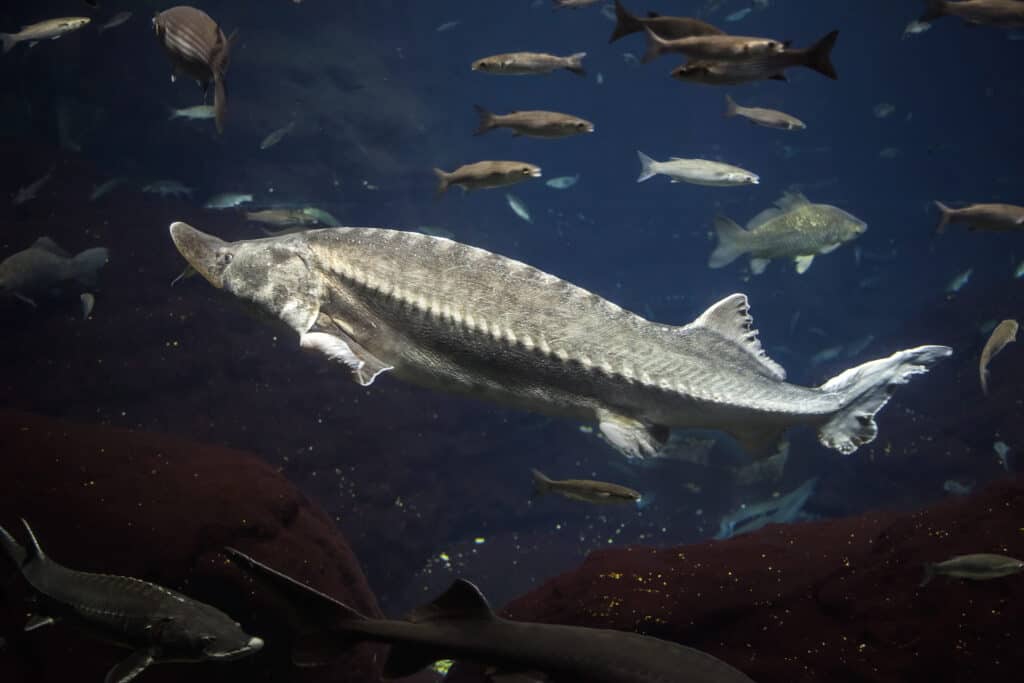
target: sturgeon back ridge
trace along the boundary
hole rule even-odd
[[[299,232],[278,237],[228,243],[178,222],[170,230],[178,249],[206,279],[287,323],[300,337],[300,344],[346,364],[364,387],[384,372],[418,385],[462,393],[545,414],[598,422],[604,438],[629,458],[656,455],[667,439],[670,427],[700,427],[727,431],[753,452],[768,454],[784,430],[797,424],[830,425],[828,445],[847,451],[847,443],[870,440],[863,430],[851,437],[863,414],[878,412],[877,382],[887,387],[909,372],[901,362],[816,389],[786,383],[784,369],[765,355],[753,327],[746,296],[737,293],[720,301],[687,326],[672,326],[649,321],[591,292],[521,262],[445,238],[382,228],[337,228]]]

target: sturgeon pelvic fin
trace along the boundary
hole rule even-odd
[[[842,407],[819,430],[819,439],[822,444],[846,454],[852,453],[860,446],[871,442],[876,437],[878,429],[874,417],[888,402],[896,385],[907,383],[912,376],[925,373],[937,362],[951,355],[952,349],[945,346],[923,346],[898,352],[886,358],[871,361],[847,370],[821,386],[821,391],[837,393],[842,396]]]
[[[104,683],[126,683],[133,680],[149,667],[155,660],[155,653],[149,649],[144,651],[137,651],[124,660],[120,662],[109,671],[105,678]]]
[[[394,368],[379,360],[356,342],[343,333],[335,331],[329,332],[311,331],[302,335],[300,339],[301,348],[319,351],[332,360],[342,362],[352,370],[353,377],[362,387],[370,386],[381,373]]]
[[[656,456],[668,441],[670,434],[670,428],[659,425],[647,425],[637,420],[625,416],[603,412],[598,415],[600,432],[613,447],[628,458],[643,458]]]

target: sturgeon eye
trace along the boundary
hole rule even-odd
[[[233,259],[233,255],[229,252],[222,252],[217,255],[217,263],[221,266],[226,266],[230,264]]]

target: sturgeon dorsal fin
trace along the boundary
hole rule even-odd
[[[763,368],[773,377],[783,381],[786,377],[785,369],[766,355],[758,338],[758,331],[753,328],[753,321],[749,311],[749,304],[746,295],[737,293],[724,298],[710,307],[688,327],[703,327],[716,332],[722,336],[738,344],[759,361]]]
[[[45,560],[46,556],[41,547],[34,533],[26,520],[22,518],[21,521],[29,537],[32,548],[29,554],[30,559],[41,560]]]
[[[408,621],[417,622],[432,621],[444,619],[488,619],[495,618],[486,599],[479,589],[472,583],[464,579],[458,579],[444,593],[432,602],[414,609],[407,617]]]
[[[70,258],[70,254],[58,245],[54,240],[47,236],[40,236],[32,245],[33,248],[37,248],[65,258]]]

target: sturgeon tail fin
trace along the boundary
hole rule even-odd
[[[636,182],[643,182],[657,175],[657,171],[654,166],[657,162],[655,160],[638,150],[637,152],[638,158],[641,164],[641,171]]]
[[[837,40],[839,34],[839,30],[834,30],[823,37],[811,46],[807,51],[807,57],[806,66],[811,69],[833,80],[838,80],[838,75],[834,66],[831,60],[831,54]]]
[[[14,35],[6,33],[0,33],[0,40],[2,40],[2,45],[3,53],[7,53],[16,45],[17,41]]]
[[[935,201],[934,203],[941,213],[939,221],[936,230],[936,234],[943,234],[949,223],[954,210],[941,202]]]
[[[743,228],[727,217],[721,216],[715,216],[715,227],[718,240],[718,244],[710,256],[708,266],[713,269],[721,268],[731,263],[746,252],[745,238],[749,235]]]
[[[925,11],[918,20],[922,22],[929,22],[939,18],[947,14],[947,6],[949,3],[945,0],[926,0],[926,4]]]
[[[545,475],[537,469],[531,469],[531,473],[533,478],[534,488],[534,492],[533,497],[539,497],[549,492],[552,481]]]
[[[886,358],[874,360],[847,370],[833,378],[820,387],[821,392],[840,394],[842,405],[819,430],[818,434],[821,444],[845,454],[853,453],[858,447],[874,440],[878,430],[874,417],[889,401],[896,385],[907,383],[912,376],[925,373],[936,363],[952,354],[952,349],[945,346],[928,345],[900,351]]]
[[[733,117],[737,115],[737,105],[735,101],[728,95],[725,96],[726,102],[726,109],[724,113],[724,117]]]
[[[644,27],[642,21],[625,9],[620,0],[615,0],[615,6],[616,24],[611,35],[608,42],[611,43],[624,36],[641,31]]]
[[[4,527],[0,526],[0,544],[6,553],[15,563],[20,569],[27,563],[29,556],[27,551]]]
[[[929,583],[933,579],[936,574],[935,569],[935,564],[926,562],[923,566],[923,571],[924,571],[922,580],[919,585],[919,587],[923,587]]]

